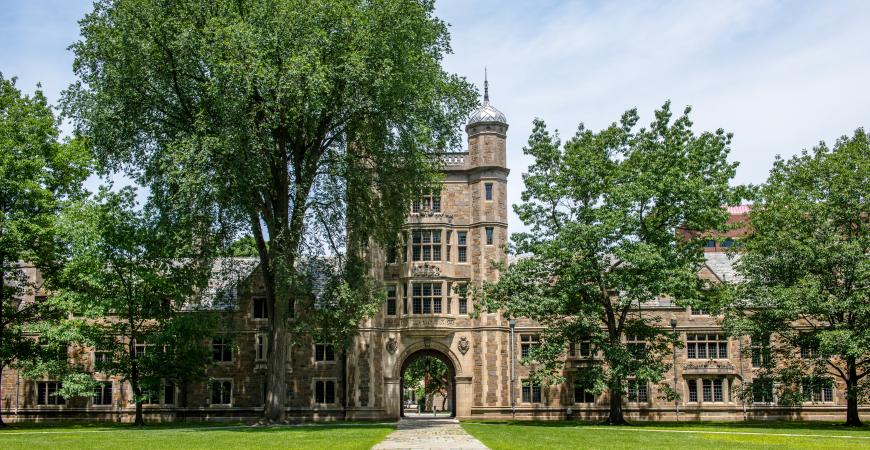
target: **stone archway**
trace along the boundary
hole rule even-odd
[[[456,417],[457,413],[457,409],[456,394],[457,390],[456,375],[457,374],[456,365],[450,357],[442,351],[431,348],[423,348],[412,351],[406,351],[401,363],[398,367],[399,391],[399,413],[400,417],[405,417],[404,407],[406,399],[405,397],[404,374],[410,363],[420,358],[431,357],[435,358],[445,363],[448,368],[448,373],[447,378],[449,382],[448,391],[449,404],[451,405],[451,417]]]

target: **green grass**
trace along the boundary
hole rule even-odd
[[[368,449],[394,430],[394,425],[379,423],[343,423],[294,426],[254,427],[241,424],[203,424],[175,423],[153,425],[143,428],[135,428],[129,425],[105,424],[60,424],[52,425],[36,424],[16,425],[0,430],[0,449],[89,449],[205,449],[210,450],[230,448],[272,449],[277,448],[288,449]]]
[[[604,449],[640,448],[647,449],[743,449],[748,448],[769,449],[870,449],[870,427],[848,428],[838,424],[819,422],[760,422],[718,423],[704,422],[682,423],[639,423],[633,426],[610,427],[586,423],[564,422],[482,422],[462,422],[464,429],[493,450],[522,448],[529,449],[591,448]],[[789,436],[789,434],[812,435],[808,436]],[[843,438],[833,436],[852,436]]]

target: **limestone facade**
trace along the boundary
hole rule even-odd
[[[288,368],[288,416],[300,420],[357,419],[395,419],[401,415],[402,369],[414,356],[431,355],[445,360],[454,372],[450,402],[457,418],[567,418],[594,419],[606,417],[608,409],[607,393],[595,396],[574,392],[572,372],[579,366],[597,363],[598,357],[578,342],[567,355],[566,384],[523,391],[522,382],[530,369],[520,364],[524,344],[532,345],[541,328],[531,320],[519,319],[512,336],[508,320],[498,313],[470,315],[474,307],[463,295],[463,287],[499,278],[497,263],[507,263],[507,124],[503,116],[488,103],[488,94],[483,105],[489,108],[467,125],[468,152],[443,154],[443,186],[411,206],[402,245],[396,252],[375,252],[375,272],[388,294],[387,304],[363,323],[348,353],[345,372],[340,353],[312,343],[292,346]],[[677,404],[661,400],[658,385],[637,388],[636,399],[625,404],[626,417],[641,420],[774,418],[843,419],[845,410],[844,386],[838,385],[815,401],[792,407],[779,407],[774,402],[746,404],[738,398],[734,389],[755,376],[748,341],[725,337],[716,317],[678,307],[664,300],[646,306],[648,313],[658,316],[665,328],[673,318],[683,340],[695,349],[690,355],[689,345],[676,351],[676,384],[682,398]],[[225,313],[232,324],[232,355],[229,361],[216,362],[208,369],[209,381],[168,387],[154,404],[145,405],[146,420],[233,420],[258,418],[263,410],[266,365],[261,344],[269,320],[257,318],[262,287],[253,270],[233,309]],[[95,374],[113,384],[107,399],[85,398],[46,402],[52,380],[26,380],[9,368],[2,373],[2,409],[5,420],[95,419],[129,421],[134,411],[128,383]],[[721,280],[734,275],[724,252],[709,251],[700,276]],[[69,356],[93,364],[94,352],[72,349]],[[215,381],[228,390],[226,395],[215,395]],[[664,383],[673,386],[674,372],[664,375]],[[515,360],[516,376],[511,380],[511,363]],[[698,349],[702,342],[706,345],[703,358]],[[715,357],[708,349],[715,342]]]

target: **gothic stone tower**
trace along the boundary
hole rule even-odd
[[[508,126],[505,116],[490,103],[486,80],[482,105],[470,115],[467,125],[468,152],[442,154],[444,180],[442,187],[410,205],[403,246],[394,255],[387,251],[375,268],[386,289],[387,302],[377,315],[363,324],[348,358],[348,416],[358,418],[398,417],[401,413],[402,385],[401,375],[408,363],[420,356],[434,356],[447,363],[452,372],[448,406],[458,418],[486,413],[486,409],[508,405],[509,363],[507,322],[498,314],[481,314],[477,319],[469,316],[474,307],[464,294],[466,287],[497,279],[498,272],[492,263],[506,261],[505,247],[507,240],[507,199],[506,134]]]

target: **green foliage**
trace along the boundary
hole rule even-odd
[[[733,334],[744,335],[773,334],[773,360],[763,369],[767,377],[778,381],[782,400],[787,403],[797,403],[789,394],[802,378],[809,377],[816,380],[842,379],[848,386],[847,423],[858,424],[857,403],[867,399],[868,392],[867,375],[870,371],[870,261],[870,206],[870,137],[861,129],[851,137],[842,137],[832,149],[822,143],[811,152],[804,152],[788,160],[777,159],[766,183],[758,188],[756,202],[749,216],[751,233],[745,238],[737,268],[745,281],[735,287],[731,302],[727,304],[726,324]],[[797,358],[801,346],[814,350],[812,358]]]
[[[34,267],[51,274],[57,261],[55,239],[56,217],[65,202],[81,194],[81,183],[89,172],[88,154],[79,140],[59,141],[59,124],[41,90],[37,89],[33,95],[22,95],[15,85],[15,78],[7,79],[0,74],[0,372],[10,364],[32,362],[33,357],[40,354],[39,343],[28,337],[29,328],[34,322],[56,317],[59,311],[41,298],[31,301],[26,298],[35,294],[42,287],[33,273]]]
[[[434,17],[434,4],[431,0],[363,1],[253,0],[175,1],[170,9],[160,0],[101,0],[81,23],[82,40],[72,45],[79,82],[68,90],[63,101],[78,130],[89,137],[104,168],[125,170],[151,191],[151,200],[165,220],[209,225],[223,236],[252,235],[262,254],[261,265],[270,313],[270,342],[285,342],[288,303],[309,298],[303,257],[348,255],[337,259],[339,265],[358,261],[367,244],[392,242],[398,234],[411,199],[436,178],[431,155],[459,145],[459,124],[476,101],[473,87],[463,79],[441,69],[441,58],[450,51],[447,24]],[[283,418],[285,345],[270,345],[267,414],[271,421]],[[333,270],[350,289],[368,292],[353,267]],[[359,294],[341,297],[363,301],[343,313],[347,316],[363,313],[380,298]],[[318,314],[298,314],[296,322],[311,320],[310,329],[322,318]],[[334,326],[352,325],[362,318],[353,317]]]
[[[141,402],[150,395],[158,395],[163,382],[183,382],[202,378],[211,355],[204,341],[216,328],[215,316],[196,307],[199,300],[209,293],[206,288],[211,265],[203,265],[200,259],[182,257],[194,253],[195,241],[185,241],[189,233],[178,236],[164,228],[152,210],[138,208],[133,188],[125,188],[116,193],[103,189],[95,199],[84,201],[69,209],[62,218],[60,231],[68,252],[64,266],[51,283],[56,303],[71,312],[70,318],[45,330],[47,339],[54,333],[66,337],[59,342],[71,342],[103,353],[109,357],[92,369],[105,374],[117,375],[130,382],[137,405],[137,423],[142,423]],[[64,384],[67,395],[85,395],[90,387],[85,383]],[[77,372],[71,380],[81,379]],[[80,387],[80,392],[69,392]]]
[[[515,210],[530,231],[512,235],[517,260],[503,271],[499,282],[484,286],[480,293],[486,310],[502,309],[508,317],[528,317],[546,327],[539,346],[533,348],[525,363],[532,365],[534,376],[545,382],[561,382],[562,358],[570,343],[588,340],[601,352],[605,363],[577,375],[598,391],[608,389],[611,394],[611,422],[622,423],[621,400],[628,377],[651,382],[661,381],[674,340],[663,319],[643,309],[643,305],[664,295],[683,303],[700,302],[712,292],[696,275],[703,259],[701,239],[684,239],[676,232],[682,227],[697,230],[723,230],[727,214],[723,206],[737,201],[735,191],[729,185],[737,164],[727,162],[731,135],[721,130],[694,135],[687,111],[674,121],[667,102],[648,128],[635,129],[639,118],[635,110],[627,111],[619,122],[595,134],[581,125],[574,137],[561,146],[558,136],[550,135],[543,121],[537,120],[524,152],[535,159],[524,179],[526,188]],[[626,344],[626,337],[636,337],[640,345]]]
[[[228,250],[228,254],[231,256],[240,257],[257,257],[259,256],[256,244],[256,241],[253,236],[246,235],[237,239],[231,243]]]
[[[415,396],[415,400],[423,398],[426,405],[426,409],[431,409],[434,394],[440,394],[446,399],[450,385],[449,372],[449,368],[446,363],[437,358],[429,356],[420,357],[409,363],[403,375],[403,381],[405,388],[414,388]]]

